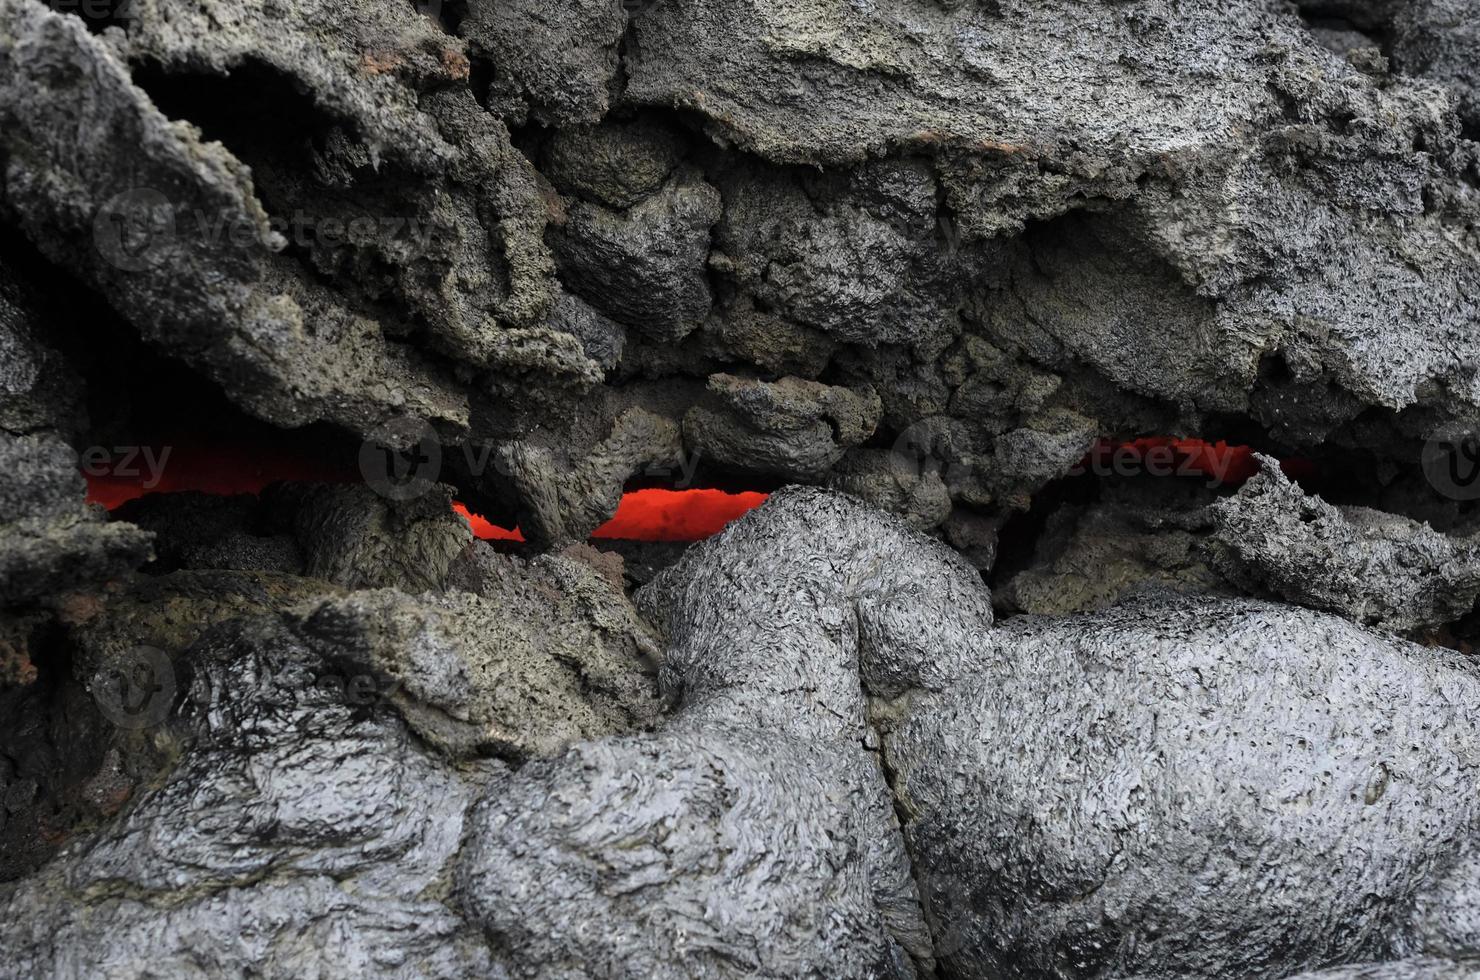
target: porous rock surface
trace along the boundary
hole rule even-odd
[[[1227,551],[1231,574],[1253,588],[1266,588],[1292,602],[1336,612],[1356,621],[1397,630],[1432,627],[1458,620],[1473,607],[1480,590],[1480,537],[1442,534],[1423,522],[1365,507],[1337,507],[1303,492],[1266,456],[1262,471],[1235,495],[1214,505],[1215,539]]]
[[[874,391],[873,449],[925,427],[954,510],[1021,510],[1104,432],[1166,433],[1253,422],[1296,450],[1329,442],[1400,462],[1434,425],[1480,415],[1471,338],[1478,308],[1474,31],[1462,0],[1296,6],[1253,0],[836,4],[771,0],[358,3],[350,16],[315,1],[138,0],[102,23],[30,0],[6,0],[0,12],[0,208],[33,247],[99,292],[133,332],[208,376],[245,410],[282,426],[327,420],[364,436],[407,417],[492,465],[461,475],[463,483],[533,514],[537,539],[563,546],[609,516],[623,480],[681,450],[745,473],[823,484],[847,461],[794,413],[757,433],[714,408],[714,391],[738,383]],[[879,491],[873,501],[938,525],[950,512],[932,499]],[[539,473],[545,454],[561,465],[611,458],[569,485]],[[632,411],[649,412],[682,432],[631,441]]]

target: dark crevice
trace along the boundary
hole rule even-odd
[[[1089,472],[1081,475],[1066,477],[1050,483],[1035,494],[1028,510],[1015,513],[1008,518],[998,535],[996,560],[987,578],[988,583],[994,594],[1001,591],[1013,578],[1033,565],[1037,548],[1050,518],[1063,507],[1088,505],[1100,499],[1101,481]]]
[[[469,69],[468,86],[476,102],[486,110],[489,110],[489,93],[495,77],[495,71],[492,64],[488,59],[477,56],[470,51],[468,55],[469,61]]]
[[[468,0],[410,0],[412,8],[419,14],[436,23],[441,30],[450,35],[457,36],[459,27],[468,14]]]
[[[1377,48],[1383,56],[1390,58],[1393,40],[1390,12],[1377,4],[1336,0],[1317,0],[1317,2],[1303,2],[1295,4],[1307,27],[1320,43],[1337,54],[1344,55],[1350,50],[1364,46]]]
[[[314,142],[322,140],[332,124],[314,105],[310,96],[296,81],[274,68],[258,63],[248,63],[234,67],[229,75],[174,72],[148,66],[135,67],[132,81],[146,92],[157,107],[170,118],[187,121],[198,128],[206,139],[222,143],[233,155],[257,169],[263,165],[308,166]]]
[[[47,6],[54,11],[81,19],[90,33],[99,34],[111,27],[127,28],[132,16],[131,6],[134,0],[46,0]]]

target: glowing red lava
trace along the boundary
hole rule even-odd
[[[625,493],[613,518],[595,530],[593,538],[610,540],[688,542],[703,540],[716,534],[732,521],[764,503],[768,495],[760,492],[730,493],[714,489],[670,490],[662,489],[643,489]],[[460,503],[454,503],[454,509],[468,521],[475,535],[483,540],[524,541],[519,529],[510,530],[493,524]]]
[[[355,471],[306,451],[298,452],[229,442],[213,443],[183,438],[158,446],[96,450],[82,458],[88,501],[112,510],[145,494],[196,491],[215,495],[258,494],[273,482],[289,480],[347,483],[359,477]],[[625,493],[613,518],[594,532],[595,539],[688,542],[709,538],[733,520],[763,503],[768,495],[757,492],[730,493],[712,489],[675,490],[645,489]],[[475,535],[483,540],[524,541],[518,529],[501,528],[456,501],[452,508],[469,522]]]
[[[87,499],[111,510],[145,494],[193,491],[222,495],[259,493],[271,483],[284,480],[346,482],[359,478],[355,471],[307,450],[188,439],[149,449],[133,447],[83,454],[82,465],[87,482]],[[615,540],[690,542],[711,537],[732,521],[765,502],[767,494],[759,492],[730,493],[714,489],[644,489],[625,493],[613,518],[595,531],[593,538]],[[1209,477],[1228,485],[1242,484],[1260,469],[1249,446],[1186,438],[1147,437],[1124,441],[1101,440],[1075,471],[1102,474],[1138,473]],[[485,540],[523,542],[520,530],[499,527],[456,501],[452,508],[468,522],[477,537]],[[1309,460],[1289,459],[1281,464],[1286,473],[1299,480],[1314,473]]]

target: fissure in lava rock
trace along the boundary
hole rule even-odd
[[[1450,980],[1480,976],[1480,85],[1477,1],[1059,0],[352,0],[0,0],[0,980],[43,978],[839,978],[843,980]]]

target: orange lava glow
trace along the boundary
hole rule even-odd
[[[595,530],[593,538],[610,540],[688,542],[703,540],[716,534],[732,521],[764,503],[768,494],[757,492],[730,493],[712,489],[681,490],[645,489],[625,493],[613,518]],[[502,528],[471,512],[462,503],[454,503],[454,509],[469,522],[475,536],[485,540],[524,541],[520,530]]]
[[[354,471],[310,453],[227,442],[215,444],[197,440],[178,440],[168,447],[127,453],[124,449],[83,458],[88,500],[112,510],[145,494],[191,491],[222,495],[259,493],[273,482],[290,481],[346,482],[359,477]],[[730,493],[714,489],[643,489],[625,493],[613,518],[594,531],[593,538],[610,540],[692,542],[713,536],[730,522],[764,503],[768,495],[760,492]],[[1248,446],[1190,438],[1148,437],[1119,442],[1102,439],[1074,472],[1200,476],[1228,485],[1240,485],[1258,472],[1259,464]],[[500,527],[456,501],[452,508],[467,521],[478,539],[523,542],[520,530]],[[1282,470],[1299,481],[1314,475],[1314,466],[1304,459],[1284,459]]]
[[[277,481],[349,482],[359,477],[354,470],[315,455],[312,451],[229,442],[211,443],[195,438],[174,440],[153,448],[122,447],[85,455],[81,461],[89,501],[111,510],[147,494],[192,491],[215,495],[258,494]],[[594,532],[594,538],[613,540],[692,542],[712,536],[733,520],[763,503],[768,495],[756,492],[729,493],[712,489],[675,490],[645,489],[625,493],[613,518]],[[469,523],[475,535],[482,540],[523,542],[519,529],[501,528],[456,501],[452,508]]]

